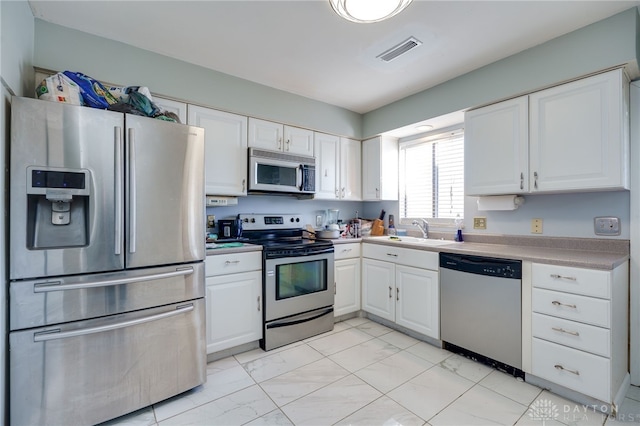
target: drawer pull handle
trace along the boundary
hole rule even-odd
[[[551,303],[555,306],[563,306],[574,309],[577,309],[577,305],[573,304],[565,304],[561,302],[557,301],[552,301]]]
[[[399,301],[399,288],[396,288],[396,300]]]
[[[558,327],[552,327],[552,330],[568,334],[575,336],[579,336],[579,332],[566,330],[562,328]]]
[[[353,250],[351,249],[344,249],[342,250],[343,254],[345,252],[349,252]]]
[[[568,372],[579,376],[580,374],[578,370],[574,370],[568,369],[559,364],[554,365],[554,367],[558,370],[560,370]]]
[[[386,253],[387,256],[398,257],[398,255],[396,254],[390,253]]]
[[[389,286],[389,297],[391,300],[392,296],[392,288],[393,287]]]
[[[240,263],[240,261],[239,260],[235,260],[231,261],[227,260],[226,262],[225,260],[225,265],[236,264]]]
[[[564,276],[557,274],[550,274],[550,277],[554,279],[563,279],[573,281],[577,281],[577,279],[576,277]]]

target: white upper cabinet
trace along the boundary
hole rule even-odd
[[[247,196],[247,164],[248,160],[247,139],[247,117],[228,113],[208,108],[189,105],[188,112],[188,124],[205,128],[205,188],[208,195]]]
[[[340,138],[340,175],[339,198],[343,200],[349,200],[358,201],[362,199],[361,149],[361,141],[344,138]]]
[[[529,188],[528,169],[528,96],[518,98],[505,101],[482,108],[470,111],[465,114],[465,148],[464,152],[465,184],[465,195],[508,194],[528,192]]]
[[[321,133],[315,133],[314,145],[316,162],[316,188],[315,199],[361,200],[361,145],[359,141]]]
[[[319,199],[339,199],[339,189],[340,138],[334,135],[319,133],[315,132],[315,137],[314,144],[316,163],[316,190],[314,198]]]
[[[629,189],[628,82],[623,71],[618,69],[468,112],[465,116],[465,195],[483,195],[595,191]]]
[[[621,69],[531,94],[530,99],[530,180],[532,192],[542,192],[595,189],[600,190],[629,188],[628,160],[628,84]]]
[[[383,136],[379,136],[366,140],[362,144],[362,200],[367,201],[392,200],[398,200],[398,144],[397,139]]]
[[[186,103],[159,97],[153,97],[155,103],[162,111],[166,111],[174,113],[179,117],[180,123],[185,124],[187,123],[187,105]]]
[[[253,118],[249,118],[249,139],[248,143],[249,147],[261,148],[266,150],[288,152],[286,153],[297,154],[308,156],[313,156],[314,152],[313,139],[314,141],[314,132],[310,130],[285,125],[278,123]]]

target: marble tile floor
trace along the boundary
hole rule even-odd
[[[481,364],[415,339],[364,318],[355,318],[336,324],[333,331],[268,352],[257,349],[208,364],[206,384],[155,405],[105,423],[100,426],[130,425],[135,426],[200,425],[204,426],[249,425],[364,425],[505,425],[548,426],[575,425],[614,425],[633,422],[640,423],[640,388],[632,387],[615,419]]]

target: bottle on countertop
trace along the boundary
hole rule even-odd
[[[394,221],[394,215],[390,214],[388,218],[388,235],[396,235],[396,231]]]
[[[457,216],[455,220],[456,230],[455,238],[454,238],[456,242],[463,242],[463,237],[462,232],[463,222],[458,213]]]

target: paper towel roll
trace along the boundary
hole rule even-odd
[[[486,211],[491,210],[500,211],[513,210],[517,209],[520,205],[524,203],[524,198],[520,196],[512,195],[501,195],[499,196],[487,196],[479,197],[477,201],[479,211]]]

